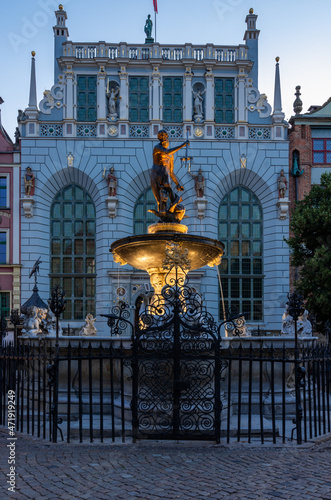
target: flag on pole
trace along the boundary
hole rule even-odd
[[[158,13],[157,0],[153,0],[154,11],[157,13]]]

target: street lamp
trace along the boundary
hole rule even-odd
[[[51,298],[49,300],[49,306],[51,310],[54,314],[56,318],[56,340],[55,347],[59,347],[59,317],[65,309],[66,307],[65,293],[62,288],[57,284],[52,290],[51,294]]]
[[[59,317],[65,309],[66,307],[65,293],[59,285],[56,285],[53,289],[51,293],[51,297],[49,300],[49,307],[56,317],[56,343],[55,341],[56,352],[53,365],[49,366],[48,370],[50,374],[50,385],[54,385],[53,394],[53,403],[51,409],[52,416],[53,420],[52,425],[52,438],[53,442],[57,442],[57,430],[59,421],[58,416],[58,389],[59,367]]]

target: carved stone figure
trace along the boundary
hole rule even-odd
[[[153,23],[151,19],[151,15],[148,15],[148,18],[146,20],[144,30],[147,39],[150,39],[152,34]]]
[[[116,88],[111,88],[109,93],[108,94],[108,108],[110,115],[116,115],[117,117],[116,106],[116,101],[119,94],[119,88],[115,89]]]
[[[293,318],[289,315],[288,310],[288,305],[286,305],[286,307],[282,317],[282,326],[281,333],[284,334],[290,335],[294,335],[294,322]]]
[[[54,313],[49,309],[47,311],[46,317],[44,320],[44,327],[45,333],[51,336],[56,336],[56,317]],[[62,335],[63,331],[63,330],[59,321],[59,335]]]
[[[32,171],[31,168],[32,167],[27,167],[26,172],[24,176],[24,183],[25,191],[25,195],[29,196],[33,196],[34,195],[35,185],[35,176]]]
[[[297,333],[299,337],[312,336],[312,325],[308,318],[308,313],[306,309],[301,317],[300,315],[297,322]],[[282,329],[280,333],[295,336],[295,326],[293,318],[289,315],[288,310],[288,306],[287,304],[282,319]]]
[[[18,127],[16,127],[14,135],[15,137],[15,148],[16,150],[19,146],[19,140],[21,135]]]
[[[194,92],[193,90],[194,102],[194,116],[203,117],[203,95],[204,95],[206,91],[204,90],[202,93],[201,89],[198,89],[197,92]]]
[[[280,175],[277,182],[279,194],[279,198],[285,198],[287,187],[287,180],[284,174],[284,170],[282,169],[280,173]]]
[[[94,324],[96,320],[90,312],[89,315],[88,313],[85,320],[85,324],[80,333],[80,335],[87,336],[93,336],[97,334],[97,330]]]
[[[24,323],[22,331],[23,335],[27,337],[33,337],[44,333],[43,329],[42,327],[47,315],[47,309],[39,308],[35,306],[32,306],[27,309],[25,316]]]
[[[18,122],[24,121],[27,117],[26,115],[22,110],[18,110],[17,122],[20,123]]]
[[[111,167],[109,171],[109,173],[106,180],[107,180],[108,186],[108,195],[112,197],[116,196],[117,179],[115,175],[114,174],[114,167]],[[105,172],[104,170],[103,176],[105,179]]]
[[[183,192],[184,188],[180,184],[174,173],[174,161],[173,154],[190,143],[188,141],[176,147],[169,149],[169,142],[168,133],[164,130],[160,130],[158,134],[159,144],[154,147],[153,154],[153,165],[150,171],[151,183],[152,190],[158,205],[158,212],[152,211],[154,213],[165,221],[167,220],[167,216],[171,217],[170,214],[174,214],[177,207],[181,201],[181,197],[173,192],[170,183],[170,177],[176,185],[176,189]],[[166,203],[169,196],[170,200],[171,206],[166,210]],[[183,206],[180,211],[182,213]]]
[[[203,174],[202,176],[202,172],[201,167],[198,172],[198,174],[195,178],[195,188],[196,194],[198,198],[202,198],[204,196],[204,192],[205,182]]]
[[[303,337],[308,336],[312,336],[313,332],[312,329],[312,325],[310,321],[308,320],[308,316],[309,314],[307,310],[305,310],[302,316],[299,317],[297,327],[298,335]]]

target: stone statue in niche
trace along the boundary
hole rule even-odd
[[[203,174],[202,176],[202,172],[201,168],[200,168],[197,175],[196,175],[194,179],[195,183],[195,188],[196,194],[198,198],[202,198],[204,196],[205,180]]]
[[[110,88],[109,84],[109,80],[108,79],[107,86],[108,110],[109,112],[108,118],[112,121],[116,121],[118,117],[117,108],[116,104],[119,97],[119,94],[120,90],[118,86],[114,86]]]
[[[27,167],[26,172],[24,176],[24,183],[25,195],[28,196],[32,196],[34,195],[35,185],[35,176],[32,171],[31,168],[32,167]]]
[[[280,175],[277,181],[279,195],[279,199],[284,198],[285,198],[286,194],[287,186],[287,180],[284,174],[284,170],[282,169],[280,173]]]
[[[198,122],[202,121],[203,117],[203,102],[204,98],[203,97],[206,91],[199,88],[196,92],[193,90],[194,105],[193,106],[194,111],[193,116],[195,121]]]
[[[116,114],[116,103],[117,97],[119,93],[119,88],[115,89],[116,88],[112,88],[110,91],[108,99],[108,105],[109,113],[112,114]]]
[[[108,196],[114,197],[115,195],[116,197],[117,178],[116,177],[114,174],[114,167],[112,166],[109,171],[109,173],[107,177],[107,180],[105,174],[106,168],[104,170],[103,174],[103,178],[105,178],[107,181],[108,185]]]

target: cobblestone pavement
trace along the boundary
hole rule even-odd
[[[17,433],[16,450],[16,493],[7,492],[6,475],[9,471],[7,442],[8,434],[0,430],[0,458],[1,480],[0,499],[35,499],[44,498],[52,500],[91,499],[151,499],[155,500],[178,499],[308,499],[331,499],[331,436],[319,442],[300,447],[290,446],[286,447],[242,444],[220,445],[202,443],[140,442],[136,444],[54,444]]]

